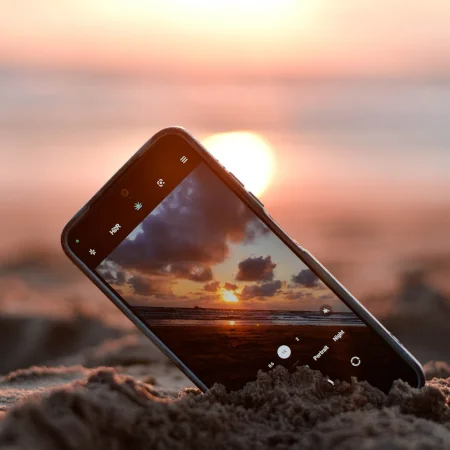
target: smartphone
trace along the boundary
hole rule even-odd
[[[68,223],[62,232],[62,246],[68,256],[149,339],[154,342],[203,392],[218,382],[235,391],[256,378],[258,371],[269,371],[281,364],[291,371],[302,364],[321,371],[329,380],[350,380],[351,376],[366,381],[387,392],[395,379],[402,379],[415,388],[424,385],[424,373],[420,364],[393,335],[386,330],[310,253],[287,234],[252,193],[183,128],[172,127],[160,131],[143,146]]]

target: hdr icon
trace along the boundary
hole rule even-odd
[[[121,225],[119,224],[117,224],[113,226],[109,232],[112,236],[113,235],[121,228]]]

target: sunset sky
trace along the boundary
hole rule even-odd
[[[103,71],[131,73],[135,75],[180,77],[212,75],[216,78],[230,74],[257,76],[325,76],[356,75],[371,76],[388,75],[419,76],[424,74],[442,76],[450,72],[450,44],[448,23],[450,4],[447,0],[373,1],[351,0],[338,1],[332,0],[252,0],[240,1],[172,0],[161,2],[146,0],[44,0],[39,2],[19,1],[2,3],[2,36],[0,40],[0,67],[33,67],[47,69],[74,69],[78,71]]]
[[[0,43],[0,190],[5,193],[0,200],[1,234],[9,237],[0,242],[0,254],[14,254],[28,242],[60,251],[59,234],[65,223],[145,141],[164,126],[182,125],[204,143],[264,201],[267,209],[291,235],[326,263],[335,260],[338,273],[357,295],[394,285],[405,260],[449,250],[447,210],[449,204],[450,136],[447,125],[450,120],[450,2],[446,0],[243,0],[214,1],[200,0],[108,0],[20,0],[2,3]],[[230,132],[245,132],[254,139],[229,142],[224,135]],[[265,162],[255,170],[249,159]],[[269,150],[262,150],[257,141],[263,140]]]
[[[98,269],[99,273],[132,305],[183,307],[244,308],[256,309],[319,310],[321,305],[327,304],[340,311],[347,310],[317,278],[205,165],[201,164],[104,260]]]

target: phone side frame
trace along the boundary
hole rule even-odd
[[[64,228],[61,238],[62,248],[71,261],[87,276],[144,335],[148,338],[195,384],[204,392],[208,390],[207,386],[152,332],[149,325],[145,324],[113,290],[71,250],[68,241],[68,235],[70,230],[86,213],[97,199],[115,183],[120,180],[127,170],[133,165],[163,137],[170,134],[180,136],[198,153],[201,158],[219,177],[290,250],[316,274],[349,308],[385,341],[415,372],[417,379],[417,389],[425,384],[425,375],[422,367],[415,357],[326,269],[314,256],[290,237],[265,209],[263,204],[251,193],[247,191],[242,183],[222,165],[189,133],[181,127],[170,127],[162,130],[156,134],[150,139],[124,164],[68,223]]]
[[[303,256],[303,260],[308,267],[312,268],[319,278],[358,316],[390,346],[413,370],[417,377],[417,385],[412,387],[419,388],[425,385],[426,377],[422,365],[385,326],[362,305],[320,262],[317,258],[316,258],[307,250],[299,246]]]

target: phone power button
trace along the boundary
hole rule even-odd
[[[237,182],[243,187],[245,188],[244,184],[231,172],[229,172],[229,173],[233,179]]]

